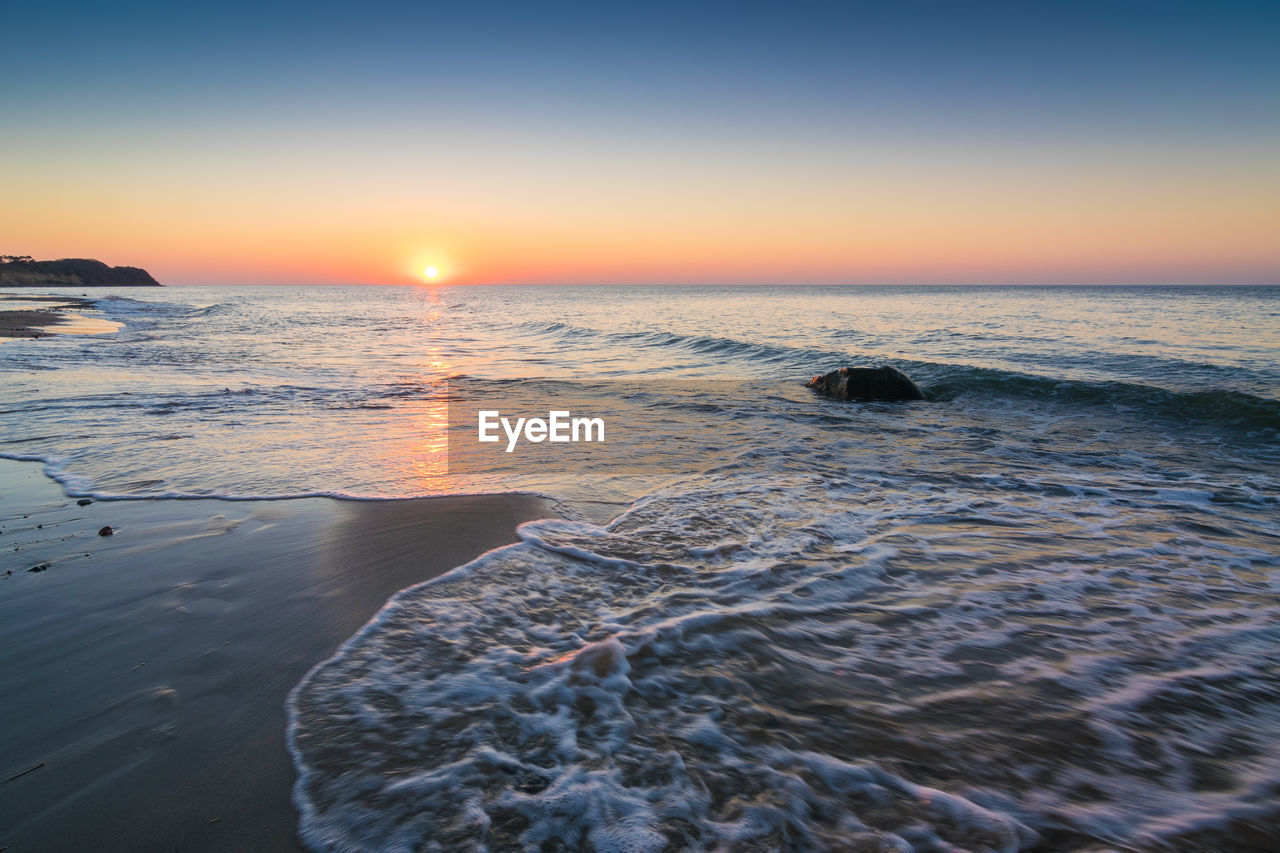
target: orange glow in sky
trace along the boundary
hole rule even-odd
[[[1280,280],[1280,126],[1274,110],[1274,52],[1264,30],[1206,10],[1201,19],[1093,16],[1083,6],[1058,19],[1035,4],[988,19],[968,10],[937,31],[887,5],[874,16],[834,6],[815,18],[800,14],[740,20],[742,42],[718,38],[726,21],[682,12],[685,30],[634,8],[611,10],[628,25],[570,18],[577,35],[545,21],[542,7],[500,40],[465,9],[441,10],[432,52],[391,50],[405,35],[393,21],[370,20],[364,41],[353,41],[342,27],[312,31],[285,55],[270,30],[236,26],[246,62],[228,69],[220,43],[152,19],[91,18],[134,47],[125,54],[90,26],[55,75],[22,58],[40,36],[13,36],[6,55],[14,99],[0,128],[0,253],[82,257],[142,266],[170,284],[1137,282],[1271,282]],[[560,53],[525,35],[530,26],[563,40]],[[296,22],[266,15],[288,33]],[[146,57],[163,48],[167,65]]]
[[[854,156],[838,151],[739,150],[734,158],[689,157],[679,141],[640,151],[619,140],[614,154],[474,151],[471,173],[454,157],[447,172],[432,165],[438,158],[370,165],[332,152],[332,160],[280,169],[276,150],[239,152],[233,158],[200,146],[163,155],[143,145],[57,166],[35,145],[16,158],[28,166],[8,173],[0,224],[6,251],[49,257],[83,256],[147,267],[165,283],[473,283],[1011,281],[1194,278],[1257,279],[1280,269],[1280,170],[1268,166],[1275,152],[1255,151],[1214,159],[1193,151],[1024,150],[1013,160],[985,151],[880,149]]]

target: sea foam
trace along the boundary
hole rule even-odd
[[[1051,838],[1057,850],[1107,844],[1151,847],[1233,827],[1233,821],[1274,820],[1280,771],[1280,681],[1269,662],[1280,649],[1275,555],[1223,540],[1192,545],[1168,530],[1174,506],[1168,493],[1144,501],[1031,492],[995,506],[974,486],[918,491],[837,485],[799,464],[770,473],[681,484],[644,500],[608,527],[546,520],[521,526],[521,542],[396,596],[370,624],[300,684],[291,698],[290,744],[300,776],[295,792],[303,837],[313,849],[719,849],[1018,850]]]

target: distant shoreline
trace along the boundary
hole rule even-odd
[[[1008,282],[980,283],[969,282],[926,284],[897,282],[879,283],[855,282],[843,283],[821,282],[790,284],[751,282],[669,283],[604,282],[600,283],[496,282],[459,283],[449,282],[429,285],[412,282],[230,282],[220,283],[198,282],[181,282],[158,285],[167,289],[229,289],[364,288],[438,289],[443,290],[542,288],[547,289],[596,289],[747,290],[751,289],[764,290],[895,290],[1064,290],[1248,290],[1280,288],[1280,282],[1246,283],[1161,282],[1117,283],[1012,283]],[[68,285],[8,285],[0,280],[0,287],[73,286]],[[84,285],[88,287],[105,287],[109,285]],[[120,288],[132,285],[112,285]]]
[[[71,258],[56,260],[38,261],[26,256],[0,256],[0,287],[95,287],[118,286],[163,286],[143,268],[128,266],[110,266],[95,259]]]

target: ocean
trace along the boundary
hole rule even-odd
[[[103,498],[330,496],[374,500],[444,493],[529,491],[553,497],[565,518],[522,525],[519,542],[399,595],[293,691],[288,709],[303,840],[316,849],[453,850],[1265,850],[1280,834],[1280,421],[1280,288],[1218,287],[396,287],[108,289],[91,314],[123,325],[117,333],[0,343],[0,456],[41,461],[70,494]],[[646,423],[649,464],[448,465],[449,406],[496,392],[533,404],[570,386],[612,423]],[[839,366],[894,364],[927,390],[927,402],[843,403],[816,397],[803,381]]]

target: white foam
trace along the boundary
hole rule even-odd
[[[1266,665],[1280,644],[1280,607],[1264,577],[1242,582],[1239,566],[1258,568],[1259,554],[1224,538],[1168,549],[1160,495],[1146,503],[1037,493],[984,510],[985,486],[866,491],[793,474],[785,487],[775,473],[693,482],[650,496],[607,527],[545,520],[521,527],[521,542],[396,597],[366,628],[300,684],[290,700],[290,744],[301,776],[295,790],[305,840],[313,847],[537,847],[545,841],[609,850],[751,845],[818,847],[857,842],[888,850],[947,849],[1019,850],[1049,830],[1079,843],[1158,845],[1238,816],[1267,813],[1266,786],[1279,780],[1280,683]],[[1210,512],[1193,489],[1180,497]]]

